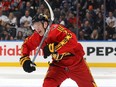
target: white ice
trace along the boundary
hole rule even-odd
[[[31,73],[27,73],[23,71],[22,67],[0,67],[0,87],[42,87],[43,80],[47,70],[47,68],[39,67],[37,67],[37,70],[35,72]],[[116,87],[116,68],[90,68],[93,76],[98,86],[99,87]],[[63,83],[62,83],[60,87],[78,87],[75,82],[70,79],[65,80]]]

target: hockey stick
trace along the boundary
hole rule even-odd
[[[40,43],[40,45],[39,45],[35,55],[34,54],[34,59],[33,57],[32,62],[34,62],[38,54],[38,52],[39,52],[42,45],[44,41],[50,30],[50,27],[54,20],[54,14],[52,9],[49,4],[46,0],[44,0],[48,7],[50,12],[51,18],[50,22],[43,37]]]

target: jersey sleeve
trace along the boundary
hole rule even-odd
[[[39,34],[36,33],[38,32],[34,32],[30,37],[26,38],[26,39],[23,43],[22,47],[21,48],[21,55],[23,56],[24,55],[29,56],[31,51],[35,49],[39,44],[42,38]]]
[[[75,55],[77,55],[79,52],[79,55],[82,55],[83,57],[84,53],[83,48],[81,44],[79,43],[78,42],[75,34],[73,33],[68,29],[61,25],[57,25],[59,26],[56,26],[53,30],[51,29],[48,40],[47,41],[48,43],[52,43],[55,42],[59,44],[55,47],[55,48],[59,54],[66,53],[64,52],[69,52]]]

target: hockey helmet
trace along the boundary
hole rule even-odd
[[[48,22],[48,18],[47,15],[39,14],[40,15],[35,15],[32,20],[32,23],[41,21],[42,22],[46,22],[44,21]]]
[[[34,27],[33,26],[34,22],[39,22],[39,21],[43,23],[44,22],[49,22],[47,15],[40,14],[38,15],[39,14],[35,15],[32,19],[32,22],[31,29],[34,30]]]

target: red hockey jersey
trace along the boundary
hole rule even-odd
[[[57,51],[60,54],[67,52],[71,53],[72,54],[74,55],[72,56],[70,56],[61,60],[60,62],[56,63],[57,64],[63,66],[69,66],[75,64],[73,63],[77,63],[84,57],[82,56],[86,53],[84,53],[82,45],[79,43],[78,42],[75,34],[70,31],[70,30],[59,24],[52,24],[50,28],[50,31],[42,46],[42,48],[47,44],[56,42],[57,44],[58,42]],[[22,46],[22,56],[25,55],[29,55],[31,51],[35,49],[38,45],[39,46],[40,43],[42,39],[42,37],[35,31],[31,36],[26,39]]]

